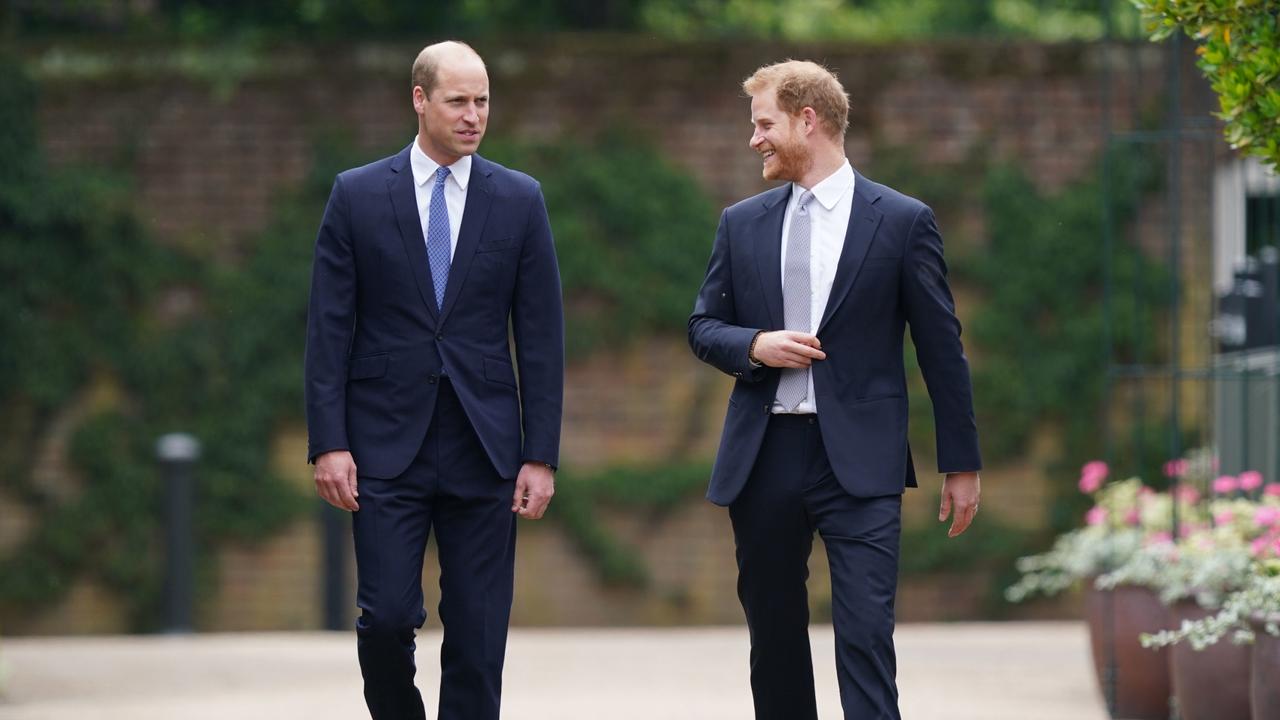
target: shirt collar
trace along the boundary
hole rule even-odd
[[[833,173],[815,185],[811,190],[815,198],[826,210],[830,211],[837,205],[847,192],[852,193],[855,181],[855,175],[847,158],[842,165]],[[793,184],[792,198],[794,203],[805,189],[797,184]]]
[[[411,148],[411,167],[415,184],[422,186],[433,180],[439,165],[422,151],[416,136]],[[462,190],[466,190],[472,165],[472,158],[469,154],[462,157],[450,166],[450,175]]]

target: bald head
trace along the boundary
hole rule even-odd
[[[418,55],[412,67],[412,86],[421,87],[428,99],[439,81],[441,67],[452,68],[473,67],[478,66],[482,71],[486,66],[476,51],[467,44],[457,41],[444,41],[427,46]]]

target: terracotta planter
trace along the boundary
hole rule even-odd
[[[1171,664],[1174,692],[1181,720],[1250,720],[1250,664],[1251,646],[1234,644],[1228,636],[1198,652],[1186,641],[1172,646]],[[1182,601],[1170,608],[1171,622],[1169,627],[1179,627],[1184,620],[1196,620],[1211,614],[1191,601]]]
[[[1251,704],[1253,720],[1280,720],[1280,683],[1276,683],[1280,675],[1280,638],[1268,634],[1263,623],[1254,622],[1253,627],[1256,637],[1251,654]]]
[[[1103,697],[1107,694],[1107,667],[1109,657],[1115,660],[1115,706],[1111,717],[1128,720],[1168,720],[1170,713],[1171,684],[1167,649],[1153,650],[1141,647],[1140,638],[1141,633],[1153,633],[1168,627],[1167,609],[1149,589],[1133,586],[1122,586],[1112,591],[1096,591],[1090,578],[1086,585],[1086,615],[1095,670]]]

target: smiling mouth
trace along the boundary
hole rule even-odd
[[[766,163],[770,159],[775,156],[776,152],[775,150],[768,150],[761,153],[762,158]]]

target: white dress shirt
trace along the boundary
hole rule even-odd
[[[472,164],[472,157],[467,154],[449,166],[450,174],[445,182],[444,195],[449,216],[451,243],[450,251],[452,259],[457,247],[462,218],[465,208],[467,188]],[[436,173],[439,165],[422,151],[416,136],[411,151],[411,166],[415,187],[416,199],[424,242],[427,236],[429,214],[431,199]]]
[[[840,168],[811,188],[815,202],[810,202],[808,209],[811,219],[810,251],[811,325],[807,332],[816,333],[827,305],[850,221],[856,177],[847,159]],[[791,221],[801,195],[806,189],[794,183],[785,212],[781,238],[781,258],[786,258]],[[812,372],[809,372],[807,397],[793,412],[797,414],[817,413]],[[789,411],[775,400],[772,413],[785,413]],[[785,261],[780,273],[780,283],[785,273]]]

